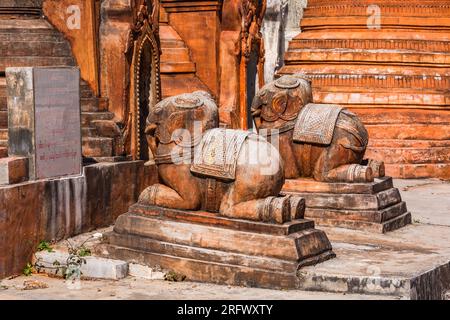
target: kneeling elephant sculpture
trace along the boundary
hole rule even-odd
[[[384,176],[384,163],[363,159],[368,142],[368,134],[364,126],[357,116],[337,105],[318,105],[312,103],[312,91],[310,82],[300,76],[294,75],[286,75],[264,86],[255,96],[252,106],[252,114],[259,132],[268,136],[278,135],[279,150],[284,162],[285,178],[292,179],[303,177],[312,177],[316,180],[328,182],[372,182],[375,177]]]
[[[139,202],[146,205],[153,205],[167,208],[187,210],[205,210],[219,213],[226,217],[276,223],[281,223],[302,217],[304,210],[304,200],[295,196],[278,197],[284,181],[282,160],[277,150],[263,138],[250,132],[218,128],[218,108],[209,94],[205,92],[196,92],[191,94],[185,94],[165,99],[155,106],[148,116],[146,131],[150,147],[157,165],[161,183],[149,187],[141,194]]]

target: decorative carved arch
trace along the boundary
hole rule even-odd
[[[128,154],[131,154],[134,160],[148,160],[151,155],[148,151],[148,148],[145,136],[145,121],[149,111],[153,107],[161,100],[160,68],[159,16],[159,0],[140,0],[137,7],[138,9],[134,26],[130,31],[126,53],[129,59],[131,58],[129,95],[129,104],[128,117],[124,131],[125,144]]]

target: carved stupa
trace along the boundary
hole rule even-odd
[[[367,157],[385,161],[387,174],[396,177],[410,178],[429,177],[450,178],[450,1],[436,0],[405,1],[399,0],[309,0],[301,24],[302,32],[291,41],[285,57],[285,66],[280,70],[280,74],[302,73],[312,80],[315,103],[343,105],[358,114],[365,123],[370,135],[370,142]]]

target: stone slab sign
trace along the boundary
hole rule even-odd
[[[67,68],[6,68],[8,103],[8,113],[9,155],[27,157],[29,158],[29,173],[30,179],[41,179],[81,174],[82,161],[81,148],[81,125],[80,92],[79,86],[80,80],[79,69],[71,67]]]

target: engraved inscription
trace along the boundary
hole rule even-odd
[[[81,173],[81,131],[80,108],[79,77],[79,73],[78,69],[66,68],[36,68],[34,72],[35,98],[35,125],[36,173],[37,179],[79,174]]]

